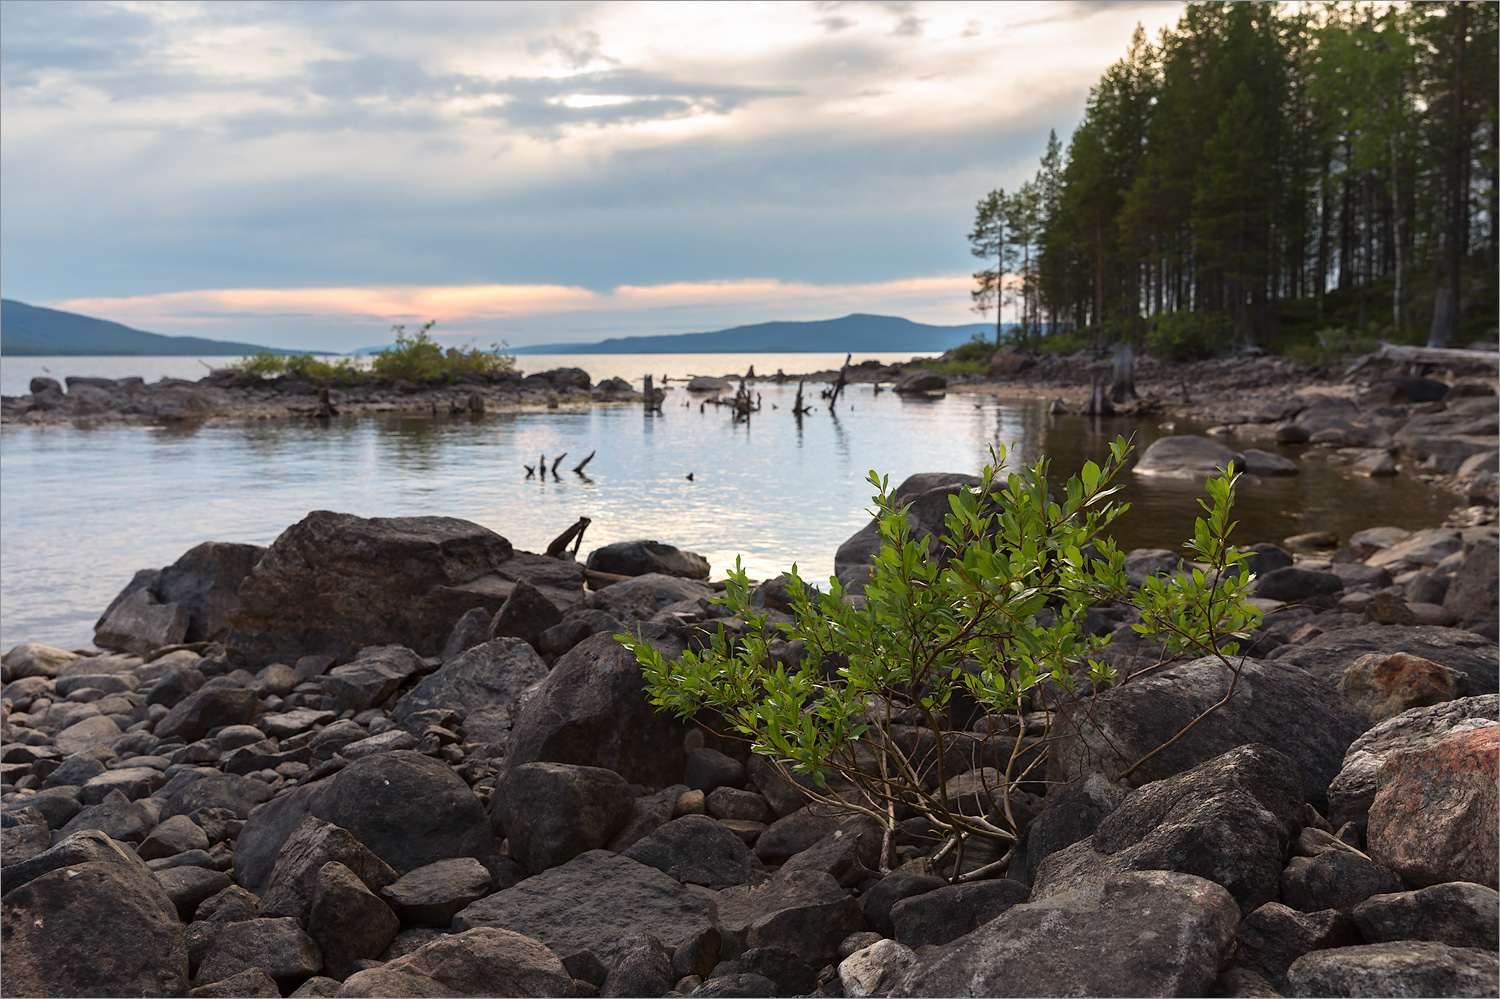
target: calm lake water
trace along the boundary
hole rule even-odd
[[[137,568],[166,564],[205,539],[267,543],[314,508],[369,516],[450,515],[481,523],[534,552],[582,515],[593,519],[582,550],[630,538],[654,538],[702,553],[720,574],[740,556],[753,577],[765,578],[797,563],[806,577],[827,577],[837,546],[867,520],[871,490],[864,478],[872,468],[898,482],[918,471],[977,471],[995,444],[1017,442],[1025,459],[1047,454],[1060,476],[1103,454],[1116,434],[1135,434],[1141,447],[1167,432],[1150,422],[1046,416],[1042,402],[954,394],[936,401],[907,400],[856,385],[833,418],[822,404],[799,424],[789,412],[795,386],[761,386],[764,408],[748,426],[732,424],[727,410],[700,409],[680,388],[669,393],[662,416],[647,417],[635,406],[449,418],[368,417],[331,421],[257,421],[164,427],[102,426],[4,427],[0,446],[0,648],[35,640],[70,648],[88,644],[96,616]],[[1325,463],[1308,460],[1299,476],[1247,486],[1240,495],[1238,541],[1249,543],[1325,528],[1341,534],[1387,522],[1413,528],[1439,523],[1454,500],[1405,477],[1387,480],[1348,479]],[[1191,534],[1197,488],[1131,478],[1123,481],[1134,508],[1117,524],[1116,537],[1127,547],[1176,547]],[[522,358],[531,371],[573,362],[599,378],[618,372],[686,374],[817,366],[814,355],[750,355],[747,363],[716,354],[712,363],[670,355],[609,357],[619,367],[595,369],[578,356]],[[522,465],[565,453],[557,478],[527,480]],[[568,471],[589,452],[596,453],[583,478]],[[133,372],[117,368],[97,373],[116,377]]]

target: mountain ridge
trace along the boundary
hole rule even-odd
[[[241,356],[263,350],[281,354],[302,352],[260,346],[252,344],[185,336],[168,336],[135,329],[119,323],[55,309],[33,306],[12,299],[0,299],[0,356]]]
[[[956,326],[938,326],[914,322],[900,317],[855,313],[834,319],[802,321],[775,321],[706,332],[611,338],[592,343],[537,344],[508,349],[508,354],[529,354],[777,353],[799,353],[856,351],[871,352],[942,351],[968,341],[976,332],[983,336],[993,336],[993,324],[968,324]]]

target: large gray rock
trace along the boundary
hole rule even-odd
[[[0,937],[4,942],[3,962],[0,966],[0,988],[6,995],[59,996],[117,995],[174,996],[185,994],[188,983],[188,958],[184,930],[176,911],[154,874],[138,858],[96,833],[85,833],[38,857],[6,868],[6,893],[0,900]]]
[[[1371,728],[1349,746],[1340,769],[1328,789],[1328,818],[1338,827],[1349,821],[1364,827],[1378,788],[1378,774],[1383,764],[1394,754],[1408,750],[1436,746],[1451,735],[1492,725],[1500,718],[1500,698],[1494,693],[1410,709]]]
[[[623,852],[623,856],[663,871],[680,881],[716,889],[757,882],[766,876],[765,867],[739,837],[718,822],[704,815],[686,815],[658,828]]]
[[[484,927],[441,937],[385,964],[357,972],[344,981],[337,994],[342,997],[399,996],[562,996],[572,994],[572,981],[557,954],[537,940],[511,931]]]
[[[1365,941],[1427,940],[1459,947],[1472,947],[1493,952],[1500,948],[1500,895],[1494,888],[1470,882],[1449,882],[1412,891],[1374,895],[1354,906],[1352,917]]]
[[[325,971],[329,976],[342,979],[352,973],[356,961],[378,958],[387,948],[401,926],[398,918],[351,870],[336,861],[329,861],[317,873],[313,882],[307,929],[322,953]]]
[[[1302,777],[1304,800],[1325,811],[1328,784],[1339,771],[1347,747],[1370,725],[1365,717],[1303,671],[1282,662],[1245,659],[1234,696],[1175,743],[1145,763],[1128,777],[1136,787],[1178,773],[1239,746],[1257,742],[1275,747],[1294,761]],[[1233,675],[1218,659],[1206,658],[1181,664],[1112,688],[1063,711],[1062,736],[1052,747],[1047,770],[1048,780],[1062,782],[1096,770],[1111,779],[1174,736],[1227,693]]]
[[[1335,689],[1348,667],[1365,655],[1378,653],[1383,657],[1399,652],[1432,661],[1463,673],[1468,677],[1470,694],[1493,694],[1500,690],[1500,667],[1496,644],[1477,634],[1454,628],[1431,626],[1395,627],[1364,623],[1352,628],[1342,628],[1321,634],[1301,646],[1283,646],[1288,651],[1275,657],[1277,662],[1294,665],[1309,672],[1330,689]]]
[[[691,940],[715,923],[713,894],[705,889],[682,884],[660,871],[601,850],[590,852],[469,905],[455,916],[452,926],[458,932],[484,926],[510,930],[541,941],[557,953],[570,955],[582,950],[591,950],[607,968],[614,964],[623,940],[637,933],[651,932],[670,947]]]
[[[710,600],[718,595],[710,587],[698,581],[660,573],[649,573],[644,575],[616,582],[592,594],[589,599],[592,607],[605,612],[622,622],[630,623],[649,620],[654,614],[672,604],[688,601]]]
[[[471,903],[490,894],[494,887],[494,881],[489,871],[473,858],[456,858],[436,862],[409,872],[382,890],[380,895],[404,921],[424,926],[447,927],[455,914]]]
[[[945,518],[951,511],[948,498],[962,489],[981,485],[981,480],[974,475],[963,473],[918,473],[905,479],[892,494],[892,500],[898,508],[910,505],[907,514],[914,540],[926,542],[933,552],[938,548],[937,538],[946,533]],[[839,547],[835,555],[835,573],[844,580],[846,573],[855,574],[867,571],[881,547],[877,521],[873,519]]]
[[[411,751],[396,751],[362,758],[327,778],[283,794],[252,813],[235,844],[236,882],[258,893],[265,891],[282,845],[309,814],[345,829],[400,875],[441,859],[468,856],[485,863],[494,859],[497,848],[483,806],[468,786],[445,764]]]
[[[518,638],[499,638],[471,648],[445,664],[436,672],[422,679],[416,687],[401,697],[393,714],[394,720],[412,734],[420,736],[428,723],[418,713],[431,710],[449,710],[457,715],[469,741],[499,743],[508,741],[522,692],[548,675],[547,667],[530,645]]]
[[[227,636],[229,629],[229,614],[238,607],[238,588],[266,551],[262,546],[220,542],[205,542],[187,551],[173,564],[162,569],[152,589],[162,603],[176,604],[188,612],[188,623],[184,640],[188,642],[219,641]]]
[[[707,579],[710,573],[710,564],[703,556],[652,540],[635,540],[614,543],[595,550],[589,554],[586,565],[589,570],[632,576],[656,573],[693,579]]]
[[[1136,475],[1194,479],[1203,479],[1217,474],[1236,458],[1235,452],[1223,444],[1210,438],[1192,435],[1179,435],[1159,438],[1148,447],[1133,468]]]
[[[282,845],[260,903],[260,913],[267,916],[290,916],[300,919],[307,917],[316,878],[319,871],[329,863],[337,863],[360,879],[371,892],[378,893],[397,879],[396,872],[382,860],[374,855],[347,830],[308,815]]]
[[[1496,570],[1500,562],[1500,555],[1495,538],[1481,538],[1466,555],[1458,570],[1454,575],[1443,600],[1443,607],[1461,621],[1487,621],[1493,625],[1496,618],[1497,596],[1500,592],[1500,571]]]
[[[1029,885],[1033,882],[1040,864],[1053,854],[1093,835],[1100,822],[1124,801],[1128,790],[1106,780],[1098,773],[1090,772],[1083,777],[1050,791],[1046,797],[1043,811],[1028,825],[1023,862],[1013,865],[1011,875]]]
[[[602,768],[543,762],[519,765],[505,772],[491,797],[491,819],[509,840],[510,855],[534,874],[567,862],[580,854],[604,847],[631,816],[633,797],[628,783],[615,772]]]
[[[1024,884],[1009,878],[1004,878],[956,885],[948,885],[898,901],[891,909],[890,919],[893,936],[907,946],[915,948],[930,944],[946,944],[984,925],[1015,905],[1028,901],[1030,893]]]
[[[209,949],[197,971],[196,980],[200,985],[220,981],[253,968],[261,968],[284,987],[301,981],[318,972],[322,966],[322,955],[316,943],[303,929],[295,918],[283,917],[251,919],[227,923],[218,928]]]
[[[422,659],[409,649],[398,645],[387,646],[370,646],[361,650],[351,662],[334,668],[317,680],[327,694],[335,698],[346,708],[359,713],[381,703],[410,677],[425,668]]]
[[[1208,995],[1233,942],[1240,911],[1224,888],[1198,877],[1159,870],[1114,874],[1100,885],[1013,907],[975,931],[926,955],[899,980],[892,996]]]
[[[1398,941],[1313,951],[1297,959],[1288,970],[1289,995],[1307,997],[1412,996],[1435,997],[1495,996],[1500,975],[1500,962],[1495,953],[1423,941]]]
[[[801,870],[783,873],[759,884],[732,887],[717,894],[719,929],[743,948],[774,947],[786,950],[817,966],[836,958],[839,944],[851,934],[865,929],[864,915],[857,900],[830,875],[820,871]]]
[[[1225,887],[1246,913],[1278,896],[1282,866],[1290,843],[1302,827],[1302,782],[1294,763],[1283,754],[1264,745],[1245,745],[1181,774],[1154,782],[1133,793],[1100,824],[1092,836],[1050,856],[1039,868],[1033,887],[1033,900],[1084,889],[1114,872],[1137,870],[1169,870],[1205,878]]]
[[[647,701],[641,667],[633,655],[611,636],[600,634],[585,640],[559,660],[516,715],[505,765],[509,768],[532,762],[554,762],[611,769],[628,781],[658,788],[681,780],[685,757],[683,741],[687,729],[670,715],[658,711]],[[640,625],[640,633],[670,661],[687,648],[677,632],[657,625]]]
[[[94,641],[100,647],[144,655],[157,648],[183,642],[188,631],[190,616],[187,608],[171,603],[163,603],[146,587],[133,592],[106,614],[96,627]]]
[[[921,394],[941,392],[945,391],[947,387],[947,378],[940,373],[928,370],[915,370],[904,373],[897,381],[893,387],[894,391],[900,394]]]
[[[582,566],[514,551],[508,540],[476,524],[446,517],[366,518],[317,510],[278,537],[239,588],[239,607],[229,615],[232,630],[228,641],[254,663],[293,662],[302,655],[325,654],[344,662],[367,645],[403,645],[424,656],[439,653],[458,618],[475,607],[497,612],[519,578],[525,578],[561,605],[576,603],[582,596]]]
[[[252,689],[226,686],[205,686],[185,698],[173,707],[157,722],[154,733],[159,740],[179,737],[188,742],[200,740],[212,729],[233,725],[252,724],[266,708]]]

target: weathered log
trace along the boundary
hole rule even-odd
[[[1357,359],[1346,369],[1346,379],[1370,364],[1382,361],[1427,364],[1480,364],[1500,366],[1500,352],[1493,351],[1438,347],[1426,347],[1392,344],[1383,342],[1378,350]]]

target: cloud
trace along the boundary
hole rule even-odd
[[[1100,71],[1121,55],[1137,19],[1152,28],[1175,19],[1177,7],[1014,3],[420,3],[220,4],[186,0],[176,3],[0,3],[0,106],[6,122],[0,153],[0,274],[7,296],[32,301],[131,300],[198,289],[566,288],[616,301],[617,290],[764,279],[793,305],[798,287],[876,287],[925,275],[967,273],[967,233],[975,199],[988,188],[1013,185],[1032,173],[1050,127],[1066,137]],[[218,301],[204,310],[268,314]],[[723,296],[667,309],[714,309]],[[389,304],[358,298],[382,322]]]

